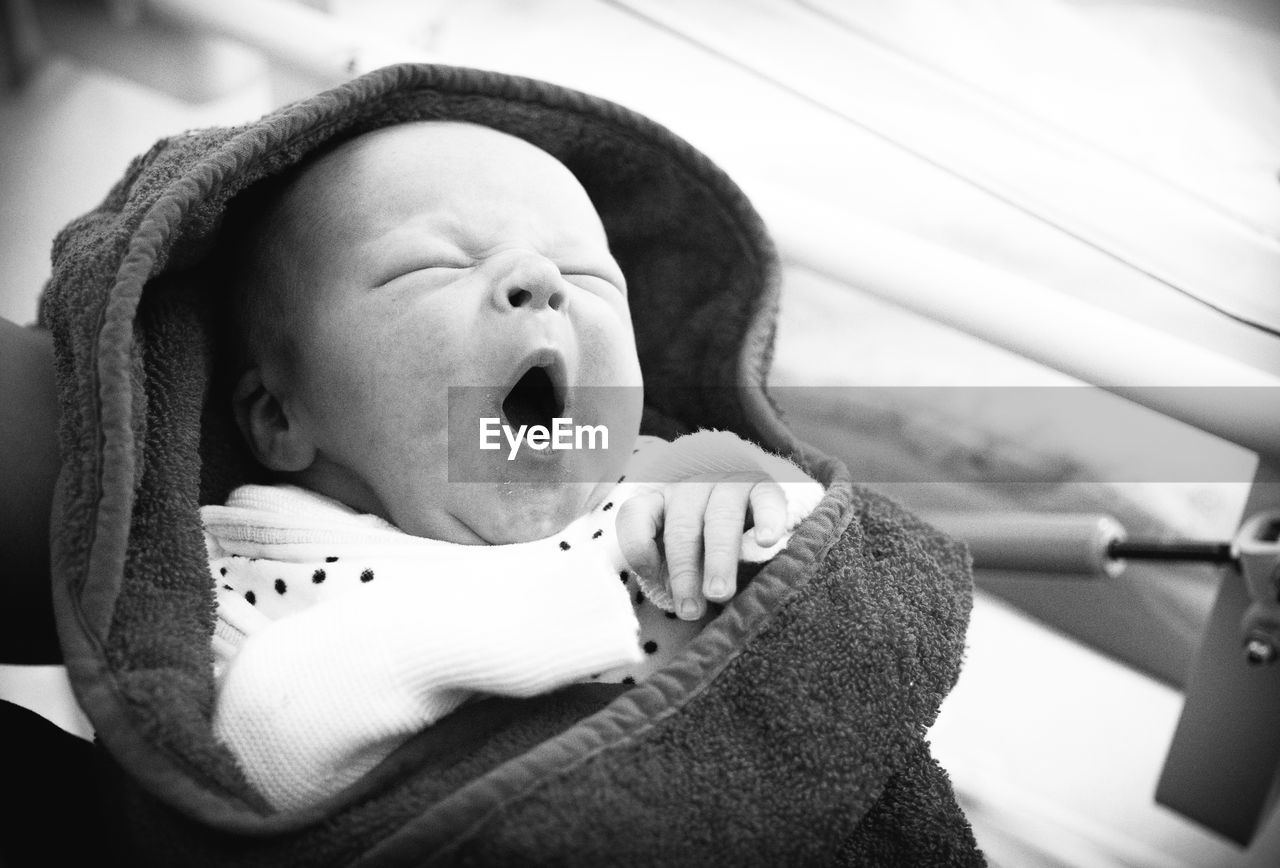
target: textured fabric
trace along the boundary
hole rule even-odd
[[[434,66],[400,66],[382,70],[238,128],[193,131],[165,140],[133,163],[102,204],[60,233],[40,316],[55,338],[63,462],[53,517],[53,587],[60,640],[74,688],[99,737],[104,810],[132,864],[735,864],[820,864],[893,852],[916,864],[981,862],[946,779],[927,757],[923,736],[958,673],[972,592],[966,552],[891,502],[852,485],[843,465],[794,440],[764,391],[778,295],[776,256],[760,219],[730,180],[692,147],[646,119],[615,105],[550,85],[493,73]],[[797,461],[827,489],[823,500],[778,553],[675,660],[639,686],[581,685],[530,699],[494,699],[468,706],[403,745],[355,785],[308,810],[269,812],[212,731],[214,609],[198,509],[257,477],[238,440],[218,375],[226,290],[211,279],[208,258],[227,199],[335,139],[393,123],[429,117],[479,122],[527,139],[563,161],[589,191],[626,279],[646,390],[646,431],[665,438],[700,427],[728,430]]]
[[[542,558],[542,565],[510,559],[497,570],[479,569],[474,557],[431,565],[433,544],[389,529],[384,534],[405,537],[400,552],[378,552],[378,546],[332,543],[328,550],[339,552],[320,587],[333,589],[323,600],[269,621],[236,590],[223,590],[219,614],[243,624],[255,613],[267,623],[253,626],[224,674],[214,720],[215,732],[236,754],[256,787],[277,810],[302,808],[357,781],[409,735],[440,719],[478,692],[529,697],[588,677],[593,672],[641,660],[637,624],[627,595],[604,547],[581,546],[565,553],[576,562],[565,570]],[[288,603],[290,582],[299,598],[314,573],[297,582],[277,576],[264,590],[264,602]],[[243,568],[286,574],[287,561],[264,559]],[[343,583],[339,573],[351,563],[360,573]],[[305,517],[324,521],[313,506]],[[350,523],[334,520],[335,530],[347,530]],[[259,549],[269,558],[274,545]]]
[[[673,483],[714,469],[773,471],[788,498],[788,532],[819,502],[823,492],[817,482],[798,482],[800,469],[724,432],[700,432],[669,442],[642,436],[627,469],[648,483],[621,482],[593,510],[548,539],[500,547],[462,545],[409,536],[376,516],[362,515],[324,496],[292,486],[247,485],[234,491],[225,506],[205,506],[202,512],[219,614],[212,642],[219,688],[213,730],[232,750],[256,789],[275,809],[300,809],[357,781],[405,739],[479,693],[529,697],[582,679],[637,683],[672,660],[707,621],[680,621],[653,603],[660,595],[671,609],[670,590],[630,570],[617,544],[614,519],[626,500],[662,479]],[[760,548],[749,531],[742,542],[742,560],[763,563],[786,544]]]

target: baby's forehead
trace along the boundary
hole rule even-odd
[[[481,125],[451,121],[422,121],[395,125],[368,132],[349,140],[318,161],[314,175],[319,182],[342,194],[370,189],[388,193],[407,182],[433,182],[442,188],[468,182],[489,181],[495,186],[509,184],[513,192],[539,182],[556,182],[577,188],[578,182],[564,165],[552,155],[521,138]]]
[[[342,228],[358,232],[404,213],[434,207],[444,214],[455,213],[458,221],[489,217],[499,219],[510,210],[524,206],[553,213],[572,232],[603,233],[598,216],[585,190],[567,167],[550,154],[523,139],[486,127],[460,122],[430,121],[400,124],[360,135],[317,160],[299,179],[288,214],[305,231]]]

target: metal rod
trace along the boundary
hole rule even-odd
[[[1107,556],[1113,559],[1176,561],[1225,564],[1234,562],[1235,558],[1228,543],[1188,541],[1184,542],[1164,542],[1133,540],[1114,540],[1107,546]]]

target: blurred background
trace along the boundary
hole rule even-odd
[[[4,92],[0,96],[0,318],[32,323],[56,232],[101,199],[131,159],[161,137],[194,127],[239,123],[389,61],[420,60],[489,68],[542,78],[616,100],[661,121],[718,161],[760,207],[787,264],[772,384],[798,435],[845,460],[860,478],[926,513],[1106,513],[1139,538],[1230,540],[1247,510],[1280,505],[1275,486],[1249,485],[1276,464],[1280,403],[1222,410],[1206,398],[1223,390],[1280,386],[1280,4],[1269,0],[550,0],[393,0],[294,2],[287,0],[0,0]],[[1212,565],[1130,565],[1119,577],[1066,575],[1048,567],[981,571],[965,670],[931,736],[993,865],[1264,865],[1280,851],[1280,827],[1251,848],[1154,800],[1223,573]],[[1046,390],[1097,386],[1103,410],[1041,410],[1006,389]],[[1166,389],[1135,403],[1122,396],[1138,387]],[[1167,460],[1139,471],[1152,452]]]

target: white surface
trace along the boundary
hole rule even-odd
[[[108,74],[84,69],[62,58],[52,58],[20,92],[0,97],[0,254],[5,271],[0,286],[0,316],[23,325],[35,320],[37,298],[49,275],[52,241],[62,227],[100,202],[134,156],[146,151],[158,138],[195,127],[241,122],[264,113],[270,106],[265,79],[219,101],[198,105],[184,104]]]
[[[790,260],[842,283],[862,289],[1089,383],[1103,384],[1147,406],[1256,451],[1277,450],[1275,431],[1280,430],[1280,402],[1250,403],[1245,414],[1228,398],[1222,407],[1205,399],[1217,393],[1206,387],[1250,387],[1271,398],[1280,395],[1280,377],[1135,321],[1122,317],[1042,285],[872,221],[862,221],[818,203],[778,192],[760,201],[780,247]],[[860,241],[851,251],[850,238]]]
[[[94,730],[75,700],[66,667],[54,665],[33,665],[25,666],[0,664],[0,698],[27,708],[49,720],[64,730],[85,739],[92,739]]]
[[[1181,695],[1036,623],[995,598],[979,593],[975,601],[964,669],[930,734],[936,758],[947,770],[987,857],[995,866],[1138,866],[1155,868],[1244,865],[1241,849],[1154,803],[1152,795],[1182,705]]]

